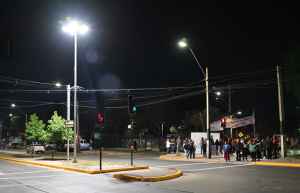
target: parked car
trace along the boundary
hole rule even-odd
[[[27,150],[26,148],[28,154],[29,153],[35,153],[33,152],[37,153],[39,152],[44,153],[45,149],[45,147],[43,145],[39,144],[29,144],[31,145],[27,145]]]
[[[45,142],[44,145],[45,149],[48,150],[52,149],[53,147],[53,142]]]
[[[80,150],[85,149],[89,149],[90,147],[90,143],[86,143],[88,142],[84,139],[80,139]],[[73,140],[70,142],[69,149],[73,151],[74,147],[74,140]],[[64,148],[65,149],[67,149],[67,143],[65,143]]]

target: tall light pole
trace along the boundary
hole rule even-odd
[[[77,163],[76,154],[77,145],[76,147],[77,134],[76,132],[77,128],[77,85],[77,35],[78,33],[83,34],[87,32],[89,27],[81,25],[83,23],[81,22],[71,22],[71,18],[68,17],[67,20],[68,22],[66,23],[68,24],[63,27],[63,31],[68,33],[72,35],[74,35],[74,156],[73,163]]]
[[[25,117],[26,121],[27,124],[27,112],[26,115],[24,113],[18,105],[17,107],[22,113]],[[25,138],[24,141],[24,145],[23,143],[24,147],[27,147],[27,141],[26,136],[23,137]],[[25,135],[26,135],[27,126],[26,128],[25,126]],[[14,107],[17,105],[13,104],[10,106]]]
[[[199,66],[205,77],[206,83],[206,104],[207,118],[206,122],[207,128],[207,142],[208,142],[207,146],[207,150],[208,154],[207,159],[209,159],[211,158],[211,154],[210,135],[210,129],[209,114],[210,110],[209,99],[209,90],[208,73],[208,68],[206,68],[206,72],[205,74],[200,64],[192,50],[184,41],[181,41],[179,44],[180,46],[189,48],[189,49],[194,57],[196,61]]]

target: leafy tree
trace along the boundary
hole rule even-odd
[[[20,116],[15,116],[11,118],[11,121],[12,123],[8,130],[8,135],[14,137],[16,137],[21,136],[23,141],[24,141],[25,135],[25,129],[26,131],[25,123],[25,119],[24,119]]]
[[[48,120],[48,124],[45,136],[45,140],[50,141],[54,142],[53,143],[52,160],[54,156],[54,145],[56,140],[67,140],[68,130],[65,126],[65,119],[64,119],[60,116],[58,116],[56,111],[54,111],[54,115],[52,116],[50,120]],[[69,135],[69,139],[72,140],[73,138],[74,132],[70,129]]]
[[[26,138],[35,142],[38,141],[45,140],[46,134],[45,129],[44,131],[45,125],[42,120],[38,120],[40,119],[35,115],[37,114],[34,114],[30,116],[30,119],[28,123],[25,123],[27,129],[26,130]]]

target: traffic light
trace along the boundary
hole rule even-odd
[[[100,126],[102,127],[106,126],[105,114],[103,114],[99,113],[98,116],[98,118],[100,122]]]
[[[136,103],[135,96],[131,95],[128,95],[128,113],[131,115],[135,115],[136,113]]]
[[[225,118],[221,118],[221,126],[224,128],[226,128],[226,122]]]
[[[137,124],[137,116],[134,116],[132,121],[133,123],[133,128],[136,128]]]
[[[105,113],[105,92],[101,91],[96,91],[96,103],[98,111],[98,112],[102,114]]]

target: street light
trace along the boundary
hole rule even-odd
[[[63,26],[63,31],[68,33],[72,35],[74,35],[74,158],[73,163],[77,163],[76,156],[76,149],[77,131],[77,35],[78,33],[82,34],[82,35],[88,31],[88,27],[86,26],[80,25],[83,23],[81,22],[71,22],[71,18],[69,16],[67,19],[68,22],[67,25]],[[63,24],[65,23],[61,22],[59,23],[63,23]]]
[[[192,50],[186,43],[186,39],[183,39],[183,41],[179,42],[179,46],[184,47],[188,47],[191,52],[200,68],[203,73],[205,77],[206,83],[206,101],[207,121],[206,119],[207,127],[207,137],[208,141],[207,150],[208,154],[207,159],[210,159],[211,157],[211,145],[209,144],[210,134],[210,130],[209,113],[210,108],[209,101],[209,91],[208,74],[208,68],[206,68],[206,75],[204,72],[200,64]]]

